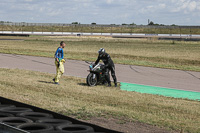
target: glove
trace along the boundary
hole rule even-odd
[[[60,66],[60,62],[58,62],[58,68]]]
[[[62,59],[61,62],[65,63],[65,59]]]
[[[61,58],[59,58],[59,62],[61,62],[65,63],[65,60]]]

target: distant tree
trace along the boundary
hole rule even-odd
[[[94,22],[90,24],[95,25],[97,24]]]
[[[166,26],[163,24],[154,23],[152,20],[148,25],[161,26]]]
[[[174,24],[173,24],[170,26],[178,26]]]
[[[129,25],[136,25],[134,22]]]
[[[122,23],[122,25],[128,25],[126,23]]]
[[[156,24],[158,23],[152,25],[156,26],[160,26],[160,24]]]
[[[72,24],[80,24],[77,22],[72,22]]]
[[[152,21],[147,25],[154,25],[154,22]]]

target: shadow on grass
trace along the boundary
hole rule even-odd
[[[49,84],[54,84],[54,82],[43,81],[39,81],[37,82]]]
[[[84,86],[91,87],[87,85],[87,83],[76,83],[81,86]],[[108,85],[106,84],[99,84],[95,86],[103,86],[106,87]],[[90,86],[93,87],[94,87],[94,86]]]
[[[83,86],[88,86],[87,83],[78,83],[78,85]]]

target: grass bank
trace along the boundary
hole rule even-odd
[[[177,130],[184,129],[184,131],[191,133],[199,133],[200,129],[199,124],[200,126],[200,102],[181,99],[169,98],[161,96],[146,94],[142,94],[134,92],[130,92],[122,91],[118,88],[109,88],[102,86],[93,87],[89,87],[85,85],[85,79],[73,77],[63,77],[60,87],[50,83],[54,75],[51,74],[29,71],[13,69],[15,70],[0,68],[0,96],[12,99],[43,108],[67,115],[75,117],[79,119],[89,119],[95,117],[104,117],[109,119],[111,117],[118,119],[123,119],[123,123],[130,122],[134,122],[138,121],[161,127],[165,127],[167,129]]]
[[[155,67],[175,69],[195,71],[200,71],[200,42],[178,42],[154,40],[140,39],[116,39],[105,37],[56,37],[32,36],[28,38],[20,37],[0,37],[0,53],[17,54],[50,57],[54,57],[54,53],[60,41],[63,40],[67,42],[67,46],[64,50],[67,59],[82,60],[95,61],[97,57],[97,52],[99,48],[105,48],[107,52],[111,55],[115,63],[131,65],[137,65]],[[18,40],[8,40],[11,39],[24,39],[24,41]]]
[[[43,25],[42,26],[32,25],[27,26],[23,25],[20,26],[16,25],[0,25],[0,30],[3,31],[16,31],[23,32],[21,31],[38,32],[75,32],[98,33],[136,33],[155,34],[200,34],[200,28],[198,27],[183,27],[173,26],[169,27],[157,26],[150,27],[152,26],[147,27],[143,26],[128,26],[130,27],[124,26],[101,26],[92,25],[90,26],[76,25],[62,26],[64,25],[56,26],[51,25],[47,26]]]

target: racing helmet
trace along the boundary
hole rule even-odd
[[[105,53],[106,52],[104,48],[101,48],[98,52],[100,57],[102,57]]]

